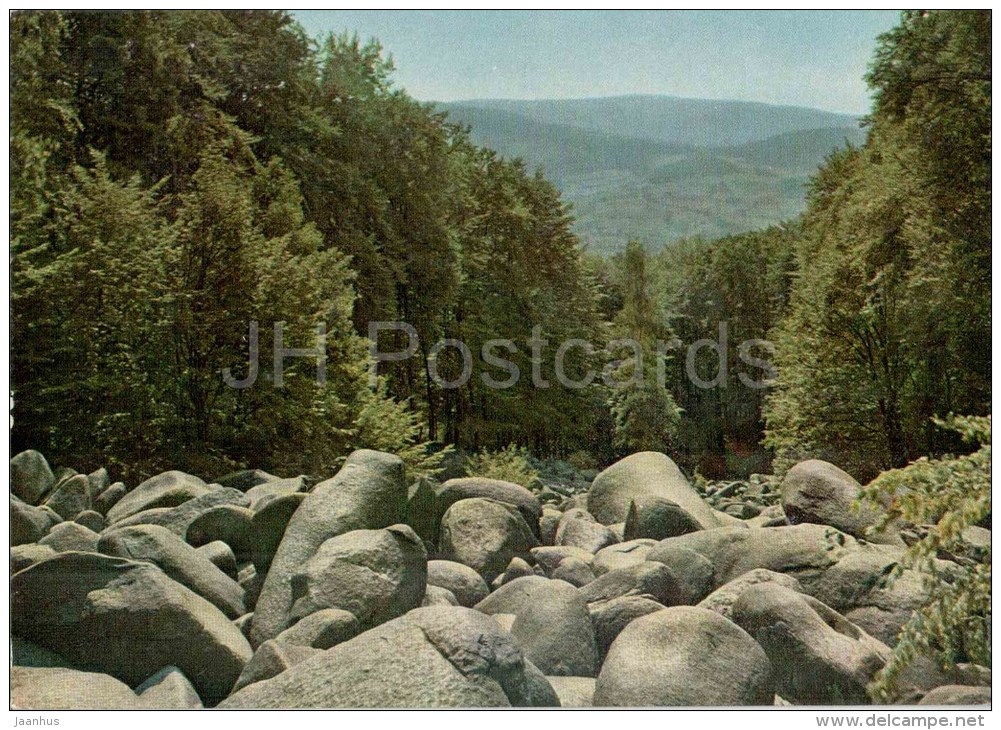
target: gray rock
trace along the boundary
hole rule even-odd
[[[692,533],[662,541],[648,553],[647,559],[656,561],[661,552],[680,547],[690,549],[704,556],[714,565],[714,586],[718,587],[753,569],[762,568],[795,576],[809,593],[810,585],[846,555],[859,548],[855,539],[832,528],[812,524],[785,527],[753,529],[741,528],[720,528]]]
[[[594,633],[586,603],[580,593],[570,584],[537,576],[518,578],[504,585],[477,605],[476,609],[487,614],[514,614],[516,618],[511,628],[511,634],[524,652],[526,657],[546,675],[583,676],[594,676],[597,670],[597,652]]]
[[[251,503],[251,509],[258,510],[274,499],[292,494],[308,492],[309,484],[304,476],[285,479],[278,479],[260,484],[247,490],[246,495]]]
[[[565,512],[560,520],[555,537],[555,544],[561,546],[578,547],[593,554],[606,547],[617,543],[618,539],[614,533],[606,527],[596,522],[593,516],[584,510],[573,509]]]
[[[291,583],[293,604],[290,613],[291,623],[319,610],[329,608],[347,610],[355,616],[364,630],[400,616],[421,604],[426,589],[427,555],[422,541],[408,525],[398,524],[382,530],[360,530],[348,532],[325,541],[313,556],[293,575]]]
[[[574,677],[550,676],[546,677],[557,696],[561,707],[578,708],[592,707],[596,679],[589,677]]]
[[[518,510],[507,504],[486,498],[462,499],[451,505],[442,519],[439,552],[442,558],[461,563],[473,568],[489,583],[502,573],[513,557],[528,557],[530,549],[537,546],[536,538]]]
[[[300,645],[280,643],[276,640],[268,640],[259,646],[250,661],[246,665],[233,687],[233,693],[255,683],[275,677],[294,666],[321,654],[322,650]]]
[[[16,636],[11,636],[11,663],[16,666],[37,667],[56,667],[74,669],[73,665],[62,656],[33,642],[22,639]]]
[[[717,589],[699,603],[699,607],[714,611],[727,618],[732,620],[732,608],[734,603],[744,591],[753,586],[763,583],[773,583],[797,592],[802,592],[802,587],[794,577],[764,569],[754,569],[736,578]]]
[[[933,689],[918,702],[919,705],[944,706],[964,705],[969,706],[991,705],[992,699],[991,687],[955,685],[945,685]]]
[[[534,534],[538,526],[541,515],[541,506],[537,498],[526,488],[514,483],[499,480],[476,477],[449,479],[439,487],[436,494],[437,510],[439,521],[453,504],[461,500],[473,498],[487,498],[513,506],[517,509]]]
[[[559,522],[562,517],[563,513],[560,511],[547,506],[543,506],[541,515],[539,521],[539,539],[541,544],[545,546],[550,546],[554,545]]]
[[[252,521],[255,513],[251,509],[228,504],[211,507],[194,518],[188,526],[184,539],[192,546],[197,547],[219,540],[229,545],[237,559],[242,562],[248,559],[252,551]]]
[[[73,521],[99,534],[106,526],[104,517],[98,512],[94,510],[86,510],[78,514]]]
[[[167,666],[152,676],[135,689],[135,694],[139,697],[138,702],[142,709],[161,710],[194,709],[201,709],[203,705],[194,687],[181,670],[174,666]]]
[[[11,670],[11,710],[131,710],[140,709],[138,698],[128,685],[107,674],[81,671],[66,668],[13,666]]]
[[[150,478],[122,497],[107,513],[107,521],[111,524],[143,511],[158,507],[174,507],[213,491],[205,482],[194,476],[178,471],[169,471]]]
[[[32,506],[11,495],[10,500],[10,533],[12,545],[18,545],[39,542],[49,531],[53,525],[57,524],[62,520],[50,509]]]
[[[220,707],[228,708],[443,707],[500,707],[525,705],[533,692],[523,655],[509,634],[501,630],[491,618],[468,608],[422,607],[336,646],[268,680],[253,684],[229,697]]]
[[[595,576],[600,576],[612,570],[626,567],[646,561],[649,554],[656,542],[651,539],[640,539],[621,543],[604,548],[595,554],[591,566]]]
[[[102,493],[110,484],[110,477],[106,468],[102,467],[87,475],[91,488],[91,495],[95,498]]]
[[[588,585],[596,579],[590,567],[586,562],[574,557],[568,557],[563,560],[551,574],[549,577],[555,580],[563,580],[578,588]]]
[[[656,561],[665,564],[674,576],[677,589],[674,599],[677,605],[696,605],[713,590],[714,573],[712,564],[708,559],[692,550],[678,546],[665,545],[658,548]]]
[[[745,589],[732,606],[733,620],[755,638],[771,659],[776,677],[776,690],[785,699],[796,704],[865,704],[869,702],[866,686],[886,663],[890,653],[889,648],[868,635],[839,614],[817,600],[774,583],[762,583]]]
[[[15,455],[10,462],[11,493],[27,504],[34,505],[39,504],[55,484],[55,478],[49,465],[44,456],[37,451],[27,450]]]
[[[251,489],[257,486],[282,480],[282,478],[266,472],[262,470],[252,469],[248,469],[229,473],[218,478],[215,482],[224,487],[236,489],[242,492],[247,492]]]
[[[639,595],[630,595],[593,603],[588,606],[595,633],[600,662],[603,663],[611,645],[624,628],[635,619],[665,609],[664,605],[655,600],[651,596]]]
[[[668,567],[662,563],[649,561],[608,572],[581,588],[580,593],[588,605],[625,596],[647,595],[665,606],[680,605],[681,597],[687,595],[679,585],[676,577]]]
[[[542,546],[531,549],[531,554],[536,563],[541,566],[548,577],[555,571],[564,560],[571,557],[581,561],[590,567],[594,559],[594,554],[587,550],[571,546]]]
[[[196,548],[197,552],[206,558],[227,576],[235,581],[238,579],[238,573],[237,562],[234,553],[227,544],[221,541],[214,541]]]
[[[250,536],[251,540],[251,559],[260,574],[266,575],[292,517],[308,495],[303,493],[294,493],[271,499],[253,514]]]
[[[12,632],[54,651],[82,669],[107,673],[133,687],[166,665],[176,665],[190,679],[207,705],[224,698],[252,653],[249,645],[239,630],[212,604],[168,577],[158,568],[146,563],[90,553],[64,553],[20,572],[11,578]]]
[[[72,520],[82,512],[88,510],[92,507],[90,488],[90,482],[85,475],[75,475],[57,484],[46,499],[45,504],[58,514],[64,520]]]
[[[561,707],[560,701],[554,689],[545,675],[531,662],[531,661],[525,659],[524,664],[525,688],[521,704],[526,707]]]
[[[253,563],[238,565],[237,582],[244,591],[244,602],[248,611],[254,611],[261,592],[263,588],[265,576],[259,573]],[[256,647],[256,643],[252,637],[252,644]]]
[[[718,522],[712,510],[689,483],[675,463],[666,455],[655,452],[640,452],[620,460],[597,475],[588,493],[588,511],[601,523],[606,525],[627,521],[630,503],[641,498],[659,497],[672,502],[696,524],[705,529],[716,527]]]
[[[96,511],[105,516],[111,508],[127,494],[127,489],[123,482],[117,482],[112,484],[99,494],[99,495],[94,501],[93,506]]]
[[[769,659],[751,636],[718,614],[701,608],[684,606],[669,608],[635,619],[626,626],[612,644],[596,682],[594,706],[642,707],[655,706],[713,706],[772,705],[775,689]]]
[[[458,600],[452,592],[442,587],[432,585],[428,585],[426,589],[425,595],[421,603],[421,607],[440,606],[460,606]]]
[[[269,569],[256,607],[252,630],[254,641],[258,643],[276,636],[289,625],[293,602],[292,577],[317,551],[326,540],[353,530],[377,529],[398,523],[403,516],[406,499],[406,486],[403,461],[397,456],[369,450],[358,450],[349,455],[341,469],[334,477],[319,484],[305,498],[290,520]]]
[[[868,529],[877,523],[878,515],[872,505],[855,506],[862,486],[851,476],[834,465],[820,460],[809,460],[797,464],[789,470],[782,481],[781,492],[782,508],[790,524],[810,523],[831,526],[847,534],[873,542],[887,544],[904,545],[896,530],[889,529],[877,534],[867,534]]]
[[[650,538],[658,541],[666,538],[673,537],[702,529],[702,525],[684,509],[674,502],[664,497],[651,495],[640,495],[631,502],[624,525],[623,536],[626,541],[641,538]]]
[[[47,546],[56,552],[78,551],[83,552],[97,552],[100,535],[84,526],[75,522],[62,522],[52,527],[48,534],[40,540],[38,544]]]
[[[17,572],[56,555],[56,551],[50,546],[38,543],[26,543],[11,547],[10,556],[11,562],[10,569],[12,575]]]
[[[436,586],[449,590],[462,606],[471,608],[489,595],[489,588],[479,573],[470,567],[454,561],[432,560],[427,563],[427,582],[429,586]]]
[[[244,593],[240,586],[213,564],[209,559],[165,528],[154,525],[139,525],[130,527],[114,528],[102,535],[98,544],[98,550],[107,555],[152,563],[160,568],[169,577],[188,588],[217,607],[229,618],[236,618],[245,613]]]

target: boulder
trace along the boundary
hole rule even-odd
[[[588,563],[576,557],[568,557],[563,560],[552,573],[548,576],[555,580],[563,580],[578,588],[582,587],[589,584],[596,579]]]
[[[581,509],[572,509],[563,514],[558,525],[555,537],[555,545],[581,548],[593,554],[605,547],[618,543],[618,539],[614,533],[606,527],[596,522],[593,516]]]
[[[179,471],[169,471],[150,478],[122,497],[107,513],[108,522],[113,523],[143,511],[158,507],[174,507],[194,498],[200,497],[214,490],[199,478]]]
[[[236,618],[245,613],[244,593],[238,584],[225,574],[206,557],[165,528],[154,525],[139,525],[130,527],[114,528],[102,535],[98,544],[98,550],[106,555],[148,562],[157,566],[169,577],[188,588],[217,607],[229,618]]]
[[[202,709],[202,703],[194,687],[180,669],[174,666],[167,666],[149,678],[135,689],[135,694],[139,696],[139,704],[142,709],[161,710],[194,709]]]
[[[268,640],[259,646],[250,661],[247,663],[232,689],[234,693],[247,686],[276,676],[294,666],[314,657],[323,651],[311,647],[293,644],[283,644],[275,640]]]
[[[78,551],[83,552],[96,552],[100,536],[99,534],[78,523],[66,521],[53,526],[46,536],[40,540],[38,544],[47,546],[56,552]]]
[[[813,598],[773,583],[761,583],[744,589],[732,606],[733,620],[755,638],[771,659],[775,670],[776,690],[785,699],[795,704],[865,704],[870,702],[865,688],[889,658],[890,650],[885,645],[871,637],[832,609]]]
[[[549,546],[554,545],[558,526],[563,514],[561,511],[547,506],[543,506],[540,518],[538,531],[540,543],[545,546]]]
[[[102,493],[110,484],[110,477],[106,468],[102,467],[87,475],[91,488],[91,495],[95,498]]]
[[[78,514],[73,521],[99,534],[106,526],[104,516],[95,510],[86,510]]]
[[[70,662],[58,654],[33,642],[15,636],[11,636],[11,664],[16,666],[37,667],[47,667],[74,668]]]
[[[605,573],[579,590],[587,605],[625,596],[647,595],[665,606],[680,605],[679,601],[688,594],[679,585],[676,577],[670,569],[662,563],[649,561]]]
[[[626,541],[642,538],[650,538],[658,541],[664,539],[703,529],[701,524],[675,502],[664,497],[652,495],[640,495],[631,502],[624,525],[623,536]]]
[[[38,543],[26,543],[13,546],[10,552],[10,569],[11,575],[32,565],[54,556],[56,552],[52,547]]]
[[[918,702],[919,705],[946,706],[960,705],[969,706],[991,705],[992,699],[991,687],[955,685],[945,685],[933,689]]]
[[[256,683],[236,692],[219,706],[226,708],[283,708],[392,707],[411,708],[434,707],[501,707],[526,705],[534,683],[527,674],[525,658],[510,635],[500,629],[491,618],[471,609],[456,607],[419,608],[402,617],[379,626],[291,668],[273,678]]]
[[[214,541],[196,548],[197,552],[206,558],[221,571],[234,581],[238,580],[238,571],[237,562],[233,552],[227,544],[221,541]]]
[[[647,559],[657,561],[661,554],[679,547],[690,549],[704,556],[713,564],[713,587],[718,587],[751,570],[761,568],[791,575],[799,580],[805,590],[828,569],[859,546],[855,539],[832,528],[813,524],[783,527],[753,529],[728,527],[702,531],[660,541],[647,555]]]
[[[307,496],[303,493],[294,493],[273,498],[259,508],[254,514],[251,525],[250,537],[251,541],[250,557],[260,574],[266,575],[283,537],[290,520]]]
[[[657,552],[658,562],[666,565],[674,576],[677,589],[674,599],[677,605],[695,605],[709,594],[714,586],[714,573],[712,563],[704,556],[692,550],[678,546],[665,545],[660,547]]]
[[[657,542],[651,539],[640,539],[613,545],[602,549],[595,554],[591,566],[595,576],[600,576],[612,570],[626,567],[645,561],[650,551]]]
[[[436,586],[449,590],[462,606],[471,608],[489,595],[489,589],[482,577],[473,569],[461,563],[443,560],[432,560],[427,562],[427,582],[429,586]]]
[[[555,692],[561,707],[574,708],[584,708],[593,706],[593,698],[596,679],[589,677],[548,676],[546,678]]]
[[[263,483],[248,489],[245,493],[250,502],[251,509],[258,510],[274,499],[292,494],[308,492],[309,484],[304,476],[285,479],[277,479]]]
[[[25,503],[31,505],[38,505],[53,487],[55,483],[55,478],[51,469],[44,456],[37,451],[28,450],[19,453],[10,460],[10,489],[12,494]]]
[[[166,528],[183,539],[185,538],[190,524],[203,513],[219,505],[230,504],[240,507],[249,507],[249,499],[243,493],[231,488],[215,488],[200,496],[189,500],[175,507],[160,507],[146,510],[114,523],[115,527],[137,524],[155,524]]]
[[[546,675],[581,676],[594,676],[597,670],[597,652],[594,633],[586,603],[580,593],[570,584],[537,576],[530,576],[516,579],[504,585],[477,605],[476,609],[487,614],[512,614],[516,617],[511,627],[511,634],[524,652],[526,657]]]
[[[502,573],[513,557],[528,557],[530,549],[537,546],[536,538],[518,510],[507,504],[486,498],[471,498],[457,501],[449,507],[441,521],[439,552],[442,558],[464,564],[474,569],[489,583]]]
[[[775,691],[770,660],[760,646],[743,630],[718,614],[701,608],[684,606],[669,608],[635,619],[626,626],[612,644],[597,680],[594,697],[594,706],[640,707],[659,706],[717,706],[772,705]]]
[[[531,554],[537,565],[541,566],[546,575],[550,576],[566,558],[575,558],[590,566],[594,559],[594,554],[587,550],[578,547],[568,546],[541,546],[531,549]]]
[[[422,607],[437,606],[460,606],[459,601],[452,592],[444,588],[432,585],[428,585],[423,599],[421,605]]]
[[[86,475],[75,475],[57,484],[46,499],[45,504],[58,514],[64,520],[71,520],[81,513],[91,508],[92,504],[91,500],[90,483]]]
[[[282,480],[282,478],[258,469],[247,469],[229,473],[218,478],[216,482],[221,486],[238,490],[245,493],[257,486]]]
[[[634,501],[646,498],[657,497],[676,504],[679,513],[683,513],[703,530],[718,526],[717,519],[710,507],[689,483],[675,463],[666,455],[655,452],[640,452],[620,460],[597,475],[588,493],[588,511],[601,523],[607,525],[627,521],[630,506]]]
[[[423,543],[408,525],[398,524],[385,529],[351,531],[325,541],[311,558],[293,574],[291,582],[293,604],[289,612],[292,623],[322,609],[333,608],[348,611],[354,615],[364,630],[398,617],[420,605],[425,595],[427,571],[427,556]]]
[[[96,554],[67,552],[18,572],[11,580],[12,632],[50,649],[82,669],[107,673],[133,687],[167,665],[178,666],[191,681],[206,704],[213,704],[225,697],[253,652],[239,630],[214,605],[168,577],[158,568],[147,563]]]
[[[517,509],[534,534],[537,529],[541,515],[541,506],[534,494],[524,487],[507,481],[477,477],[468,477],[447,480],[436,491],[437,515],[439,521],[453,504],[461,500],[473,498],[483,498],[490,499],[510,505]]]
[[[797,464],[786,473],[781,485],[781,506],[790,524],[810,523],[830,526],[854,537],[877,543],[903,545],[903,541],[896,530],[890,529],[874,534],[867,534],[868,529],[878,522],[878,514],[872,505],[856,505],[862,486],[851,476],[834,465],[820,460],[808,460]]]
[[[252,543],[251,535],[254,513],[251,509],[231,504],[224,504],[211,507],[194,518],[188,526],[184,538],[191,546],[198,547],[218,540],[226,543],[240,562],[249,559]]]
[[[62,520],[51,509],[31,506],[11,494],[10,499],[10,536],[12,545],[18,545],[39,542],[49,531],[53,525],[57,524]]]
[[[106,516],[109,510],[123,497],[127,494],[127,489],[123,482],[117,482],[112,484],[99,494],[93,502],[94,509],[102,515]]]
[[[11,710],[135,710],[141,708],[137,696],[128,685],[108,674],[82,671],[66,668],[13,666],[11,670],[10,685]]]
[[[495,580],[498,585],[502,585],[518,578],[535,575],[533,568],[523,559],[519,557],[514,557],[505,569],[504,573]]]
[[[662,610],[666,607],[650,596],[642,595],[629,595],[593,603],[588,606],[595,633],[600,663],[603,663],[611,645],[624,628],[634,620],[643,616]]]
[[[743,574],[715,590],[700,602],[697,606],[714,611],[727,618],[732,620],[732,608],[734,603],[744,591],[753,586],[763,583],[772,583],[797,592],[802,592],[802,587],[797,579],[789,575],[775,572],[765,569],[755,569]]]
[[[297,597],[293,595],[292,578],[329,538],[355,530],[380,529],[400,522],[404,512],[406,497],[406,486],[403,461],[394,455],[368,450],[358,450],[349,455],[339,472],[333,477],[319,484],[305,498],[289,522],[267,573],[255,610],[251,634],[256,644],[275,637],[290,624],[292,606]]]

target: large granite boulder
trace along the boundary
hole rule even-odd
[[[536,538],[518,510],[508,504],[485,498],[472,498],[456,501],[448,510],[442,519],[440,533],[439,553],[442,558],[464,564],[476,570],[488,584],[504,572],[513,557],[528,558],[532,548],[537,546]]]

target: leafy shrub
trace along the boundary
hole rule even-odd
[[[959,662],[968,661],[987,666],[991,665],[991,559],[989,547],[980,562],[962,567],[950,581],[943,580],[935,560],[940,553],[960,552],[963,530],[985,519],[991,512],[990,417],[950,417],[944,420],[934,419],[937,425],[958,432],[969,442],[981,445],[978,450],[968,455],[934,460],[923,458],[903,468],[884,472],[864,489],[863,499],[885,505],[886,513],[878,529],[894,521],[930,526],[927,535],[909,548],[888,578],[890,584],[908,568],[921,571],[930,597],[903,628],[891,658],[870,689],[875,698],[884,699],[889,696],[901,671],[919,655],[931,655],[947,670]]]
[[[467,472],[473,476],[502,480],[518,484],[527,487],[538,477],[538,473],[530,464],[528,450],[511,444],[505,448],[497,451],[483,451],[470,457]]]

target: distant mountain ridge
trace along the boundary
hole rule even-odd
[[[629,96],[563,100],[476,100],[438,104],[453,121],[470,127],[473,140],[507,157],[521,157],[531,168],[540,167],[574,205],[577,232],[591,250],[606,255],[622,249],[632,237],[653,248],[686,236],[717,237],[774,224],[797,215],[805,206],[805,183],[828,153],[848,143],[861,144],[866,136],[855,117],[820,110],[746,102],[687,99],[668,97]]]

